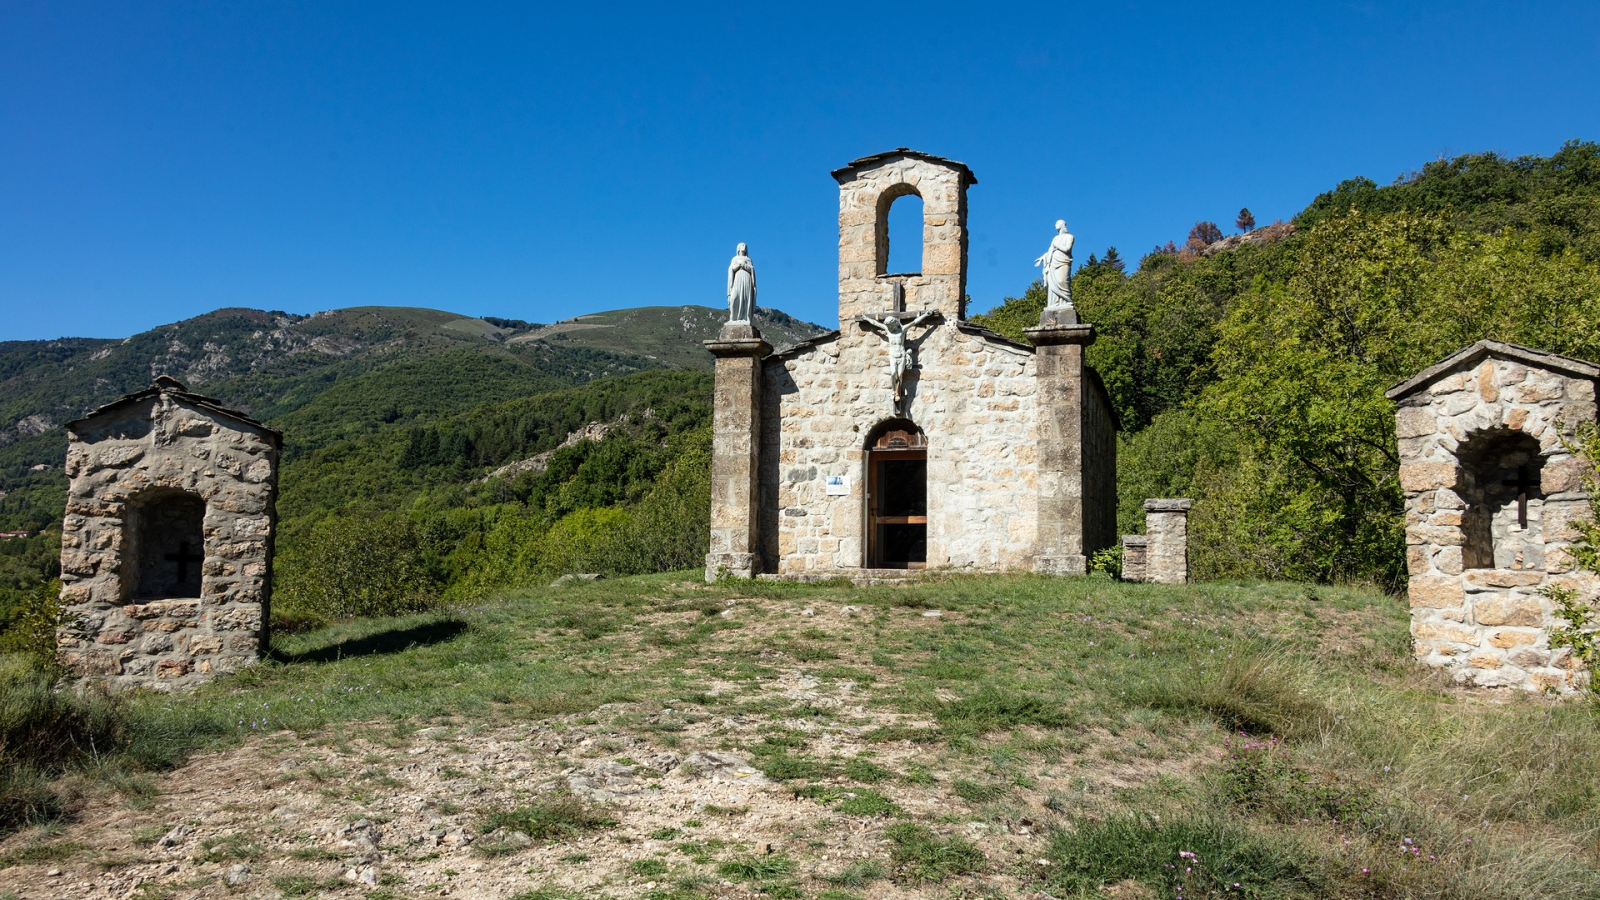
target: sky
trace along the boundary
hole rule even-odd
[[[1244,205],[1263,223],[1290,218],[1318,194],[1355,175],[1387,183],[1433,159],[1470,152],[1549,155],[1570,139],[1600,140],[1600,3],[965,3],[739,5],[341,2],[197,3],[0,0],[0,340],[123,336],[230,305],[305,313],[353,305],[407,305],[548,323],[595,310],[647,305],[725,305],[726,266],[738,241],[747,242],[758,271],[759,303],[823,324],[837,320],[837,186],[828,172],[858,157],[905,145],[971,166],[969,293],[978,312],[1026,289],[1059,217],[1076,233],[1080,261],[1113,245],[1131,261],[1207,218],[1228,230]],[[903,233],[903,199],[895,207],[890,237]]]

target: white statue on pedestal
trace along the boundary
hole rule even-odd
[[[755,306],[756,284],[753,263],[747,252],[747,245],[741,242],[737,245],[736,253],[729,265],[727,281],[727,294],[730,311],[729,324],[750,324]]]
[[[1074,237],[1067,229],[1064,220],[1058,220],[1055,224],[1057,232],[1046,252],[1037,259],[1034,264],[1043,267],[1043,279],[1048,291],[1047,308],[1073,307],[1070,283]]]
[[[912,348],[907,345],[907,331],[935,315],[935,311],[924,311],[908,322],[902,323],[898,316],[890,315],[881,321],[865,315],[860,320],[863,326],[882,331],[888,340],[891,382],[893,386],[894,405],[896,414],[903,414],[904,386],[905,377],[912,364]]]

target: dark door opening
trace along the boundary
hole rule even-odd
[[[867,534],[868,538],[867,563],[870,568],[924,568],[927,557],[926,442],[922,432],[909,422],[899,422],[884,428],[868,448]]]
[[[201,596],[202,566],[204,558],[203,522],[205,513],[205,501],[193,494],[175,491],[162,493],[131,505],[126,521],[125,564],[130,563],[125,574],[124,590],[129,599],[196,598]]]

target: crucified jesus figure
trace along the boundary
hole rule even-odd
[[[904,386],[905,376],[912,363],[912,349],[907,342],[907,331],[937,314],[931,310],[920,314],[908,322],[902,323],[897,315],[888,315],[882,321],[865,315],[860,319],[862,325],[883,332],[888,342],[890,370],[896,414],[903,414]]]

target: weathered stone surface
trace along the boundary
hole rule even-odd
[[[1528,586],[1540,584],[1546,576],[1541,572],[1480,569],[1467,572],[1467,583],[1478,585],[1503,588]]]
[[[1542,604],[1539,600],[1506,595],[1479,596],[1473,605],[1474,617],[1478,625],[1503,626],[1544,626],[1544,613]]]
[[[1399,475],[1402,490],[1410,492],[1454,487],[1457,468],[1452,463],[1419,461],[1404,463],[1400,466]]]
[[[1536,631],[1501,630],[1493,633],[1489,639],[1490,644],[1496,647],[1506,649],[1534,644],[1538,639],[1539,635]]]
[[[1417,576],[1410,580],[1408,594],[1411,607],[1441,608],[1460,606],[1464,601],[1464,592],[1459,580],[1439,577]]]
[[[93,644],[118,648],[115,653],[63,650],[62,662],[81,678],[97,678],[116,688],[147,686],[166,690],[187,688],[220,672],[235,671],[258,660],[265,647],[279,434],[163,378],[153,387],[113,403],[68,426],[71,478],[63,529],[63,602],[77,624],[57,634],[64,649]]]

